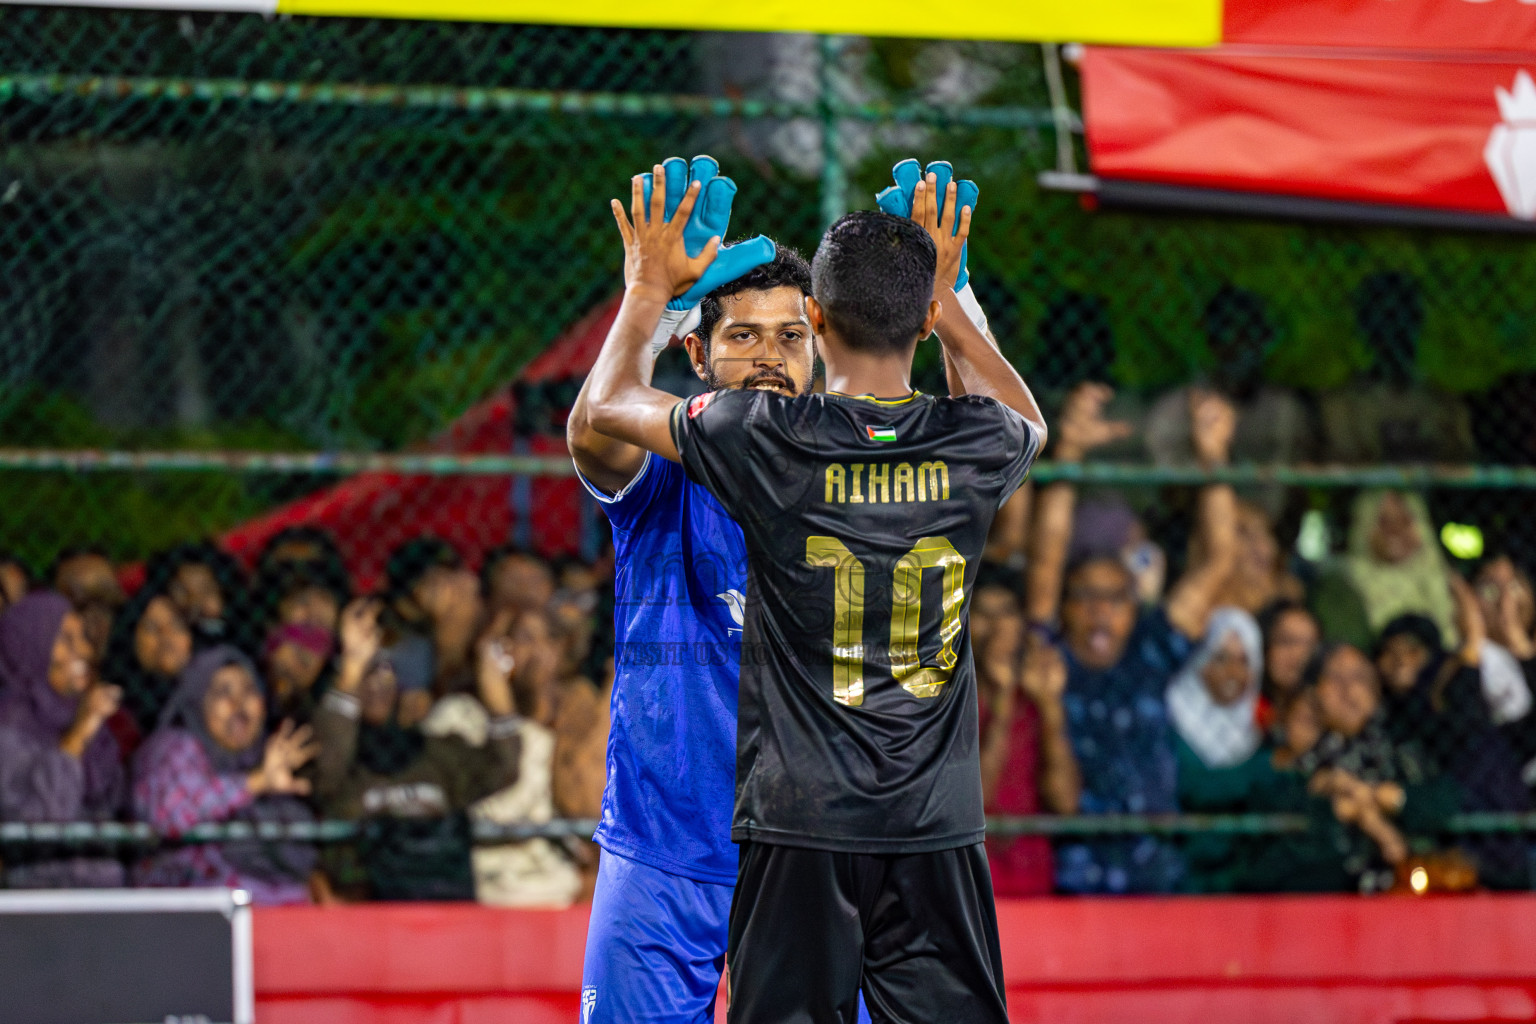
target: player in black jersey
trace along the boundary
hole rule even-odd
[[[669,223],[635,179],[629,216],[613,203],[628,255],[626,296],[587,385],[595,429],[681,463],[743,527],[749,557],[733,836],[743,847],[730,929],[731,1022],[851,1022],[861,986],[875,1022],[1007,1021],[995,913],[984,851],[976,692],[966,615],[970,589],[994,513],[1022,482],[1045,437],[1044,423],[1026,384],[962,311],[953,290],[971,210],[956,211],[954,184],[938,197],[932,175],[915,189],[912,220],[875,212],[849,214],[828,229],[813,263],[814,296],[806,306],[826,369],[828,393],[794,397],[763,391],[719,391],[684,401],[650,387],[648,341],[665,305],[708,267],[719,240],[691,259],[682,244],[682,228],[697,194],[692,191]],[[961,398],[922,396],[909,388],[913,352],[936,327]]]

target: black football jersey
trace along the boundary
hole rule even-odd
[[[1039,432],[1016,412],[988,398],[912,396],[897,400],[819,394],[790,399],[770,392],[727,390],[699,396],[677,407],[671,429],[686,472],[715,496],[745,531],[748,576],[741,665],[733,839],[861,853],[918,853],[972,844],[983,836],[976,684],[966,621],[970,592],[995,512],[1023,481],[1040,448]]]

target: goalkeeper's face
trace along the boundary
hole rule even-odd
[[[722,315],[712,328],[707,346],[695,333],[685,340],[696,372],[711,390],[734,388],[772,391],[791,397],[812,391],[813,334],[807,317],[803,292],[792,286],[779,286],[770,289],[745,291],[719,299]]]

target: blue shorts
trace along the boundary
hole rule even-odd
[[[699,882],[654,868],[604,850],[601,856],[592,907],[584,961],[581,1024],[712,1024],[714,1004],[726,953],[733,886]]]
[[[601,854],[585,949],[580,1024],[711,1024],[728,942],[728,927],[734,887],[700,882],[653,868],[604,850]],[[870,1024],[861,995],[858,1010],[860,1024]]]

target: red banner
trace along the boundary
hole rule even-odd
[[[1536,82],[1520,63],[1290,57],[1092,48],[1084,55],[1084,110],[1093,171],[1100,177],[1205,187],[1536,218]]]
[[[1443,51],[1468,50],[1520,51],[1536,53],[1536,6],[1524,0],[1225,0],[1223,41],[1267,45],[1349,47]]]

